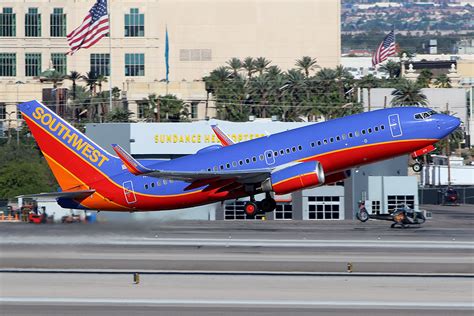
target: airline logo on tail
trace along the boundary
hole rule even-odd
[[[90,143],[79,135],[72,127],[65,124],[55,115],[44,110],[46,108],[38,105],[31,115],[39,125],[40,125],[56,138],[61,139],[68,144],[70,148],[96,166],[101,167],[103,163],[109,160],[107,156],[97,149],[95,145]]]

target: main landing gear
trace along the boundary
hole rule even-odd
[[[271,212],[275,210],[276,206],[276,202],[271,196],[268,192],[266,196],[262,201],[256,202],[254,197],[252,195],[250,201],[245,204],[244,209],[245,212],[248,217],[255,217],[258,213],[262,213]]]

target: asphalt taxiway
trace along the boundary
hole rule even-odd
[[[169,222],[76,224],[62,225],[0,224],[0,309],[8,315],[27,315],[34,311],[36,315],[69,315],[100,314],[129,315],[135,313],[173,315],[242,315],[309,315],[315,312],[359,315],[463,315],[473,313],[474,281],[474,209],[470,207],[431,207],[433,218],[420,228],[391,229],[388,222],[374,221],[363,223],[351,221],[317,222],[292,221],[278,222]],[[134,272],[140,273],[140,284],[134,284],[132,278]]]

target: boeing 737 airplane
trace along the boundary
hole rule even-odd
[[[307,126],[235,144],[225,133],[213,125],[213,129],[224,146],[214,145],[200,150],[194,154],[167,161],[135,159],[118,145],[113,145],[116,155],[109,153],[38,101],[31,101],[19,105],[20,110],[61,188],[60,192],[38,194],[56,198],[59,205],[66,208],[134,212],[179,209],[249,196],[251,200],[244,205],[247,216],[254,216],[260,212],[269,212],[275,209],[276,204],[271,194],[285,194],[306,188],[337,182],[347,177],[351,168],[410,153],[416,157],[433,149],[433,144],[453,132],[460,124],[460,119],[421,107],[401,107],[378,110],[349,116]],[[263,201],[255,201],[254,195],[266,192]]]

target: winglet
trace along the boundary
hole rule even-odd
[[[151,171],[151,170],[143,166],[128,153],[117,144],[111,144],[112,147],[126,167],[131,173],[135,175],[139,175],[147,173]]]
[[[211,127],[218,138],[223,146],[229,146],[234,144],[234,141],[226,134],[216,125],[211,125]]]

